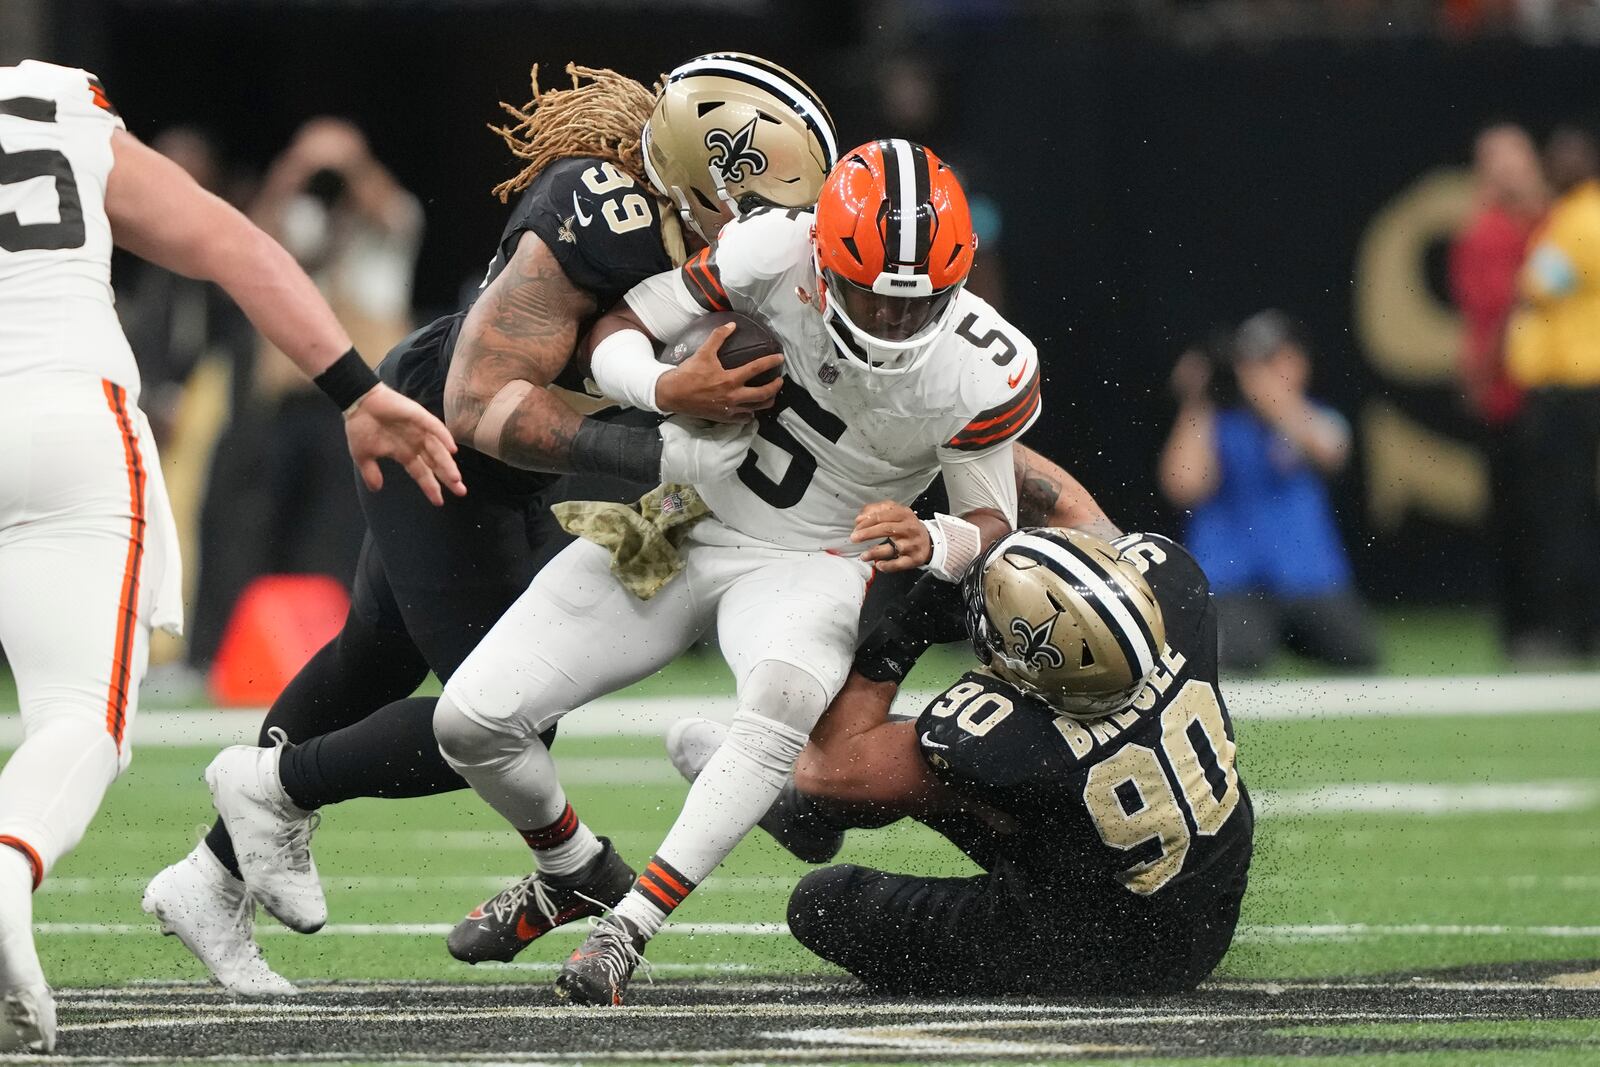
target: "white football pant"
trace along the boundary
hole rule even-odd
[[[608,552],[580,539],[550,562],[453,675],[434,719],[442,753],[481,795],[519,829],[543,826],[559,816],[565,803],[550,755],[537,735],[576,707],[648,676],[672,661],[714,623],[721,649],[735,677],[739,711],[725,744],[692,788],[682,816],[659,854],[691,881],[702,880],[764,813],[792,767],[812,727],[843,684],[854,654],[861,603],[872,571],[859,560],[826,553],[786,549],[744,536],[708,517],[691,529],[681,551],[686,568],[649,601],[637,600],[611,573]]]
[[[132,395],[112,384],[76,375],[44,382],[0,378],[0,586],[0,639],[17,685],[25,739],[0,772],[0,840],[28,856],[37,882],[80,840],[109,785],[129,763],[128,729],[137,709],[138,688],[145,671],[155,602],[177,572],[170,510],[159,482],[158,457]]]

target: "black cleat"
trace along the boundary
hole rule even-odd
[[[613,913],[597,920],[583,944],[569,957],[556,978],[554,988],[556,998],[559,1003],[590,1006],[617,1006],[623,1004],[623,994],[634,971],[643,961],[642,952],[645,940],[628,920]]]
[[[628,894],[636,874],[620,857],[608,839],[601,837],[603,851],[591,865],[577,875],[562,879],[532,873],[478,906],[454,927],[446,941],[451,956],[469,964],[487,961],[509,962],[533,941],[559,926],[585,917],[601,915]]]

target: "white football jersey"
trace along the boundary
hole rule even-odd
[[[695,255],[680,269],[645,281],[626,296],[627,303],[656,338],[671,339],[698,316],[729,308],[765,319],[783,346],[785,383],[774,410],[763,413],[750,455],[734,477],[695,486],[718,519],[742,533],[787,547],[855,553],[867,547],[848,542],[856,517],[864,505],[886,499],[910,505],[945,466],[994,449],[1007,449],[1037,419],[1040,409],[1040,369],[1035,347],[981,298],[964,291],[958,295],[950,327],[920,364],[902,375],[874,374],[861,360],[837,350],[813,301],[816,288],[809,211],[775,209],[757,211],[724,227],[715,247]]]
[[[0,380],[13,376],[84,375],[111,380],[137,397],[139,382],[137,368],[115,312],[110,277],[112,234],[105,208],[106,186],[113,162],[110,134],[123,126],[96,79],[85,71],[30,60],[13,67],[0,67]]]

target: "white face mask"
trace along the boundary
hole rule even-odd
[[[881,274],[870,289],[823,271],[814,252],[818,292],[824,294],[824,325],[838,348],[852,359],[866,365],[873,379],[902,376],[921,365],[948,328],[963,282],[934,293],[926,276]]]

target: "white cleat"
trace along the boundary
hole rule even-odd
[[[666,747],[671,763],[686,780],[693,782],[722,744],[728,732],[727,725],[712,720],[700,718],[687,718],[673,723],[666,736]]]
[[[271,731],[277,744],[272,747],[234,746],[223,750],[206,769],[205,776],[216,808],[228,829],[246,886],[259,904],[285,925],[301,933],[314,933],[326,923],[329,911],[309,844],[320,815],[298,808],[284,792],[279,777],[279,759],[285,740],[281,731]]]
[[[0,1052],[15,1052],[26,1051],[45,1053],[54,1051],[57,1039],[56,1008],[51,992],[45,985],[8,989],[0,1000]]]
[[[163,934],[176,935],[226,990],[237,995],[257,997],[292,996],[299,990],[268,966],[254,940],[255,903],[240,880],[233,877],[202,842],[187,857],[159,872],[148,885],[142,897],[142,909],[159,920]]]

